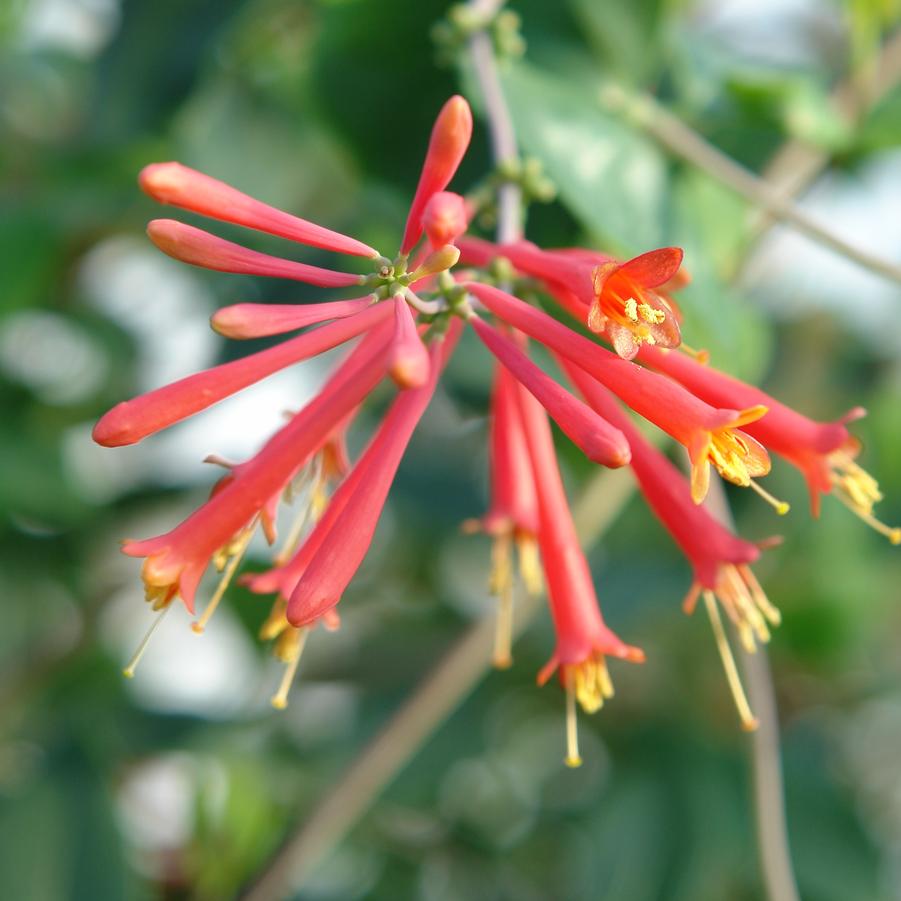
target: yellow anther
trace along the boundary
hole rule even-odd
[[[637,306],[638,313],[644,321],[650,324],[660,324],[664,322],[666,318],[665,312],[654,308],[645,302]]]
[[[624,301],[624,313],[628,319],[634,322],[638,322],[639,317],[638,314],[638,304],[636,300],[630,297]]]
[[[790,503],[781,501],[768,492],[752,479],[749,479],[749,486],[761,497],[774,508],[778,515],[786,515],[790,510]]]
[[[884,536],[894,545],[901,544],[901,527],[890,527],[876,518],[873,514],[874,505],[882,500],[883,496],[875,479],[855,462],[851,454],[843,449],[829,455],[830,478],[837,498],[865,523]]]
[[[123,669],[123,675],[128,678],[133,678],[137,667],[141,660],[154,633],[157,629],[172,605],[171,602],[162,607],[161,611],[156,615],[153,622],[146,632],[129,662]]]
[[[202,633],[221,601],[241,561],[253,535],[254,527],[245,529],[233,542],[229,542],[227,562],[221,570],[223,574],[215,591],[199,619],[194,622],[191,627],[194,632],[198,634]]]
[[[276,597],[268,617],[261,626],[258,634],[261,640],[266,641],[272,640],[279,636],[289,625],[286,617],[287,605],[287,601],[281,594]]]

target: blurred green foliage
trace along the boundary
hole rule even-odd
[[[0,376],[0,530],[4,627],[0,634],[0,897],[34,900],[233,897],[473,617],[486,612],[487,542],[458,535],[458,523],[485,506],[485,423],[489,363],[480,347],[466,339],[448,375],[446,395],[430,414],[402,467],[376,547],[345,599],[342,631],[312,639],[288,712],[276,715],[265,701],[279,672],[253,638],[266,606],[241,588],[231,591],[222,633],[150,648],[169,680],[155,688],[142,670],[126,685],[118,670],[146,624],[136,563],[118,557],[116,539],[168,529],[205,492],[213,475],[177,464],[161,438],[149,439],[156,455],[116,457],[91,450],[89,424],[111,404],[146,387],[147,366],[162,365],[181,334],[180,373],[244,351],[219,342],[196,348],[182,318],[165,319],[174,268],[134,269],[115,280],[109,259],[138,244],[145,220],[161,213],[134,186],[136,170],[153,160],[178,159],[278,205],[387,249],[398,239],[434,113],[470,74],[436,66],[429,28],[445,13],[445,0],[245,0],[14,0],[0,5]],[[521,640],[512,671],[490,674],[297,896],[306,899],[657,899],[703,901],[760,898],[744,736],[739,733],[707,628],[679,612],[689,570],[636,499],[591,555],[608,621],[649,655],[645,667],[613,667],[618,696],[602,713],[581,723],[586,765],[574,773],[561,767],[562,697],[532,684],[553,643],[546,615]],[[848,76],[864,87],[882,38],[898,21],[892,3],[812,4],[797,22],[777,3],[756,17],[757,27],[797,34],[797,54],[787,62],[741,52],[742,28],[728,29],[712,4],[518,2],[528,55],[505,66],[504,80],[524,151],[540,158],[559,188],[559,202],[531,210],[529,237],[548,246],[584,242],[626,254],[669,242],[684,245],[694,282],[684,295],[687,340],[819,419],[833,418],[860,401],[872,412],[857,430],[888,497],[880,513],[901,521],[899,363],[812,299],[774,328],[766,298],[732,277],[752,247],[752,210],[710,177],[670,158],[648,138],[602,112],[596,94],[610,80],[655,94],[705,136],[756,170],[786,141],[799,138],[833,157],[833,171],[852,179],[901,145],[901,89],[890,90],[857,124],[843,120],[829,98],[832,84]],[[795,506],[791,518],[777,522],[754,498],[734,497],[739,526],[752,539],[780,530],[786,541],[757,570],[785,617],[770,646],[783,719],[788,818],[802,895],[808,901],[899,898],[901,773],[900,558],[836,504],[813,523],[798,474],[778,464],[770,483]],[[204,317],[213,303],[320,297],[320,292],[192,271],[185,316]],[[470,186],[488,170],[487,135],[481,126],[456,184]],[[574,495],[591,470],[561,445]],[[225,659],[189,668],[192,643],[206,641]],[[860,292],[846,302],[863,317],[869,296]],[[219,685],[220,701],[203,696],[197,684]]]

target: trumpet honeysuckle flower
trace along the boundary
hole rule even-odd
[[[466,287],[496,316],[578,365],[611,390],[631,408],[687,447],[692,463],[692,496],[696,504],[704,500],[709,486],[709,471],[711,463],[724,479],[744,487],[756,485],[752,480],[769,472],[770,462],[766,450],[755,440],[740,430],[741,426],[760,418],[767,410],[759,405],[745,410],[714,408],[675,382],[621,358],[567,328],[545,313],[494,287],[471,282]]]
[[[770,470],[767,448],[798,465],[808,480],[815,510],[821,493],[831,492],[897,543],[901,530],[884,527],[871,515],[879,487],[854,461],[858,446],[845,427],[858,411],[835,423],[815,423],[756,390],[671,349],[681,345],[680,313],[668,294],[687,282],[680,248],[655,249],[624,262],[585,248],[543,249],[524,240],[498,244],[467,234],[477,209],[448,188],[472,137],[472,115],[464,98],[455,95],[443,106],[435,123],[397,253],[391,258],[364,243],[259,201],[209,176],[174,162],[151,164],[140,175],[140,185],[153,198],[188,211],[327,251],[369,259],[369,272],[359,275],[261,253],[170,218],[151,221],[147,232],[159,249],[186,263],[224,272],[288,279],[350,292],[353,297],[301,304],[232,303],[214,313],[210,324],[224,337],[242,340],[282,336],[272,346],[120,403],[97,422],[94,440],[110,447],[135,443],[290,366],[347,343],[353,345],[316,395],[242,463],[207,457],[228,469],[201,506],[164,535],[124,543],[123,552],[141,558],[146,599],[165,612],[178,596],[193,614],[198,585],[211,562],[222,576],[193,628],[201,632],[235,576],[257,527],[273,547],[270,568],[239,579],[255,593],[276,596],[260,632],[286,667],[271,703],[284,708],[306,640],[314,627],[338,628],[337,606],[369,549],[398,467],[464,326],[469,325],[497,362],[490,405],[490,507],[482,519],[464,522],[464,531],[484,530],[494,540],[489,588],[498,598],[494,663],[510,666],[515,548],[522,582],[535,594],[545,587],[556,634],[554,653],[537,678],[543,685],[556,671],[567,695],[567,764],[579,765],[575,706],[594,712],[613,694],[606,658],[641,661],[644,653],[620,640],[606,625],[568,505],[547,414],[595,464],[631,467],[651,508],[690,560],[695,578],[684,606],[690,612],[702,596],[744,726],[754,726],[718,610],[723,609],[750,651],[779,619],[749,567],[761,551],[720,523],[702,505],[712,464],[726,481],[753,488],[783,513],[788,509],[753,481]],[[348,456],[345,435],[362,428],[356,413],[387,374],[394,399],[353,466]],[[636,430],[620,401],[684,446],[692,462],[688,480]],[[513,295],[521,287],[529,294],[537,287],[613,347],[612,352]],[[584,401],[575,396],[532,361],[528,338],[551,350]],[[281,505],[295,505],[293,524],[276,536]],[[132,675],[147,638],[125,671]],[[492,286],[509,283],[513,294]]]
[[[225,183],[175,162],[166,162],[147,165],[139,175],[139,185],[152,199],[216,219],[247,227],[310,246],[341,253],[373,258],[378,258],[378,252],[359,241],[277,209],[252,198]]]
[[[753,653],[757,643],[770,641],[769,626],[780,623],[780,612],[771,604],[749,566],[760,557],[760,548],[736,535],[712,516],[705,507],[693,504],[689,482],[666,456],[651,445],[630,420],[609,391],[574,364],[561,359],[561,364],[573,382],[592,407],[624,432],[632,449],[631,467],[647,503],[690,562],[694,575],[692,586],[683,604],[686,613],[692,613],[699,597],[704,596],[726,673],[743,726],[747,731],[756,728],[757,722],[750,710],[728,643],[724,643],[724,635],[715,606],[710,609],[711,599],[718,601],[734,625],[746,650]]]
[[[677,317],[666,297],[654,290],[671,281],[681,267],[682,249],[671,247],[650,251],[625,262],[581,249],[543,250],[528,242],[494,245],[466,238],[460,242],[464,260],[484,261],[487,255],[505,257],[521,272],[540,280],[554,297],[563,296],[563,302],[568,311],[586,323],[592,331],[605,334],[619,356],[632,360],[642,343],[674,348],[680,344],[681,336]]]
[[[387,317],[390,311],[386,305],[377,305],[349,317],[332,322],[254,354],[199,372],[115,406],[98,421],[93,430],[93,438],[99,444],[110,447],[134,444],[150,435],[193,415],[282,369],[331,349],[372,328]]]
[[[579,703],[586,712],[596,712],[614,692],[605,660],[609,656],[640,663],[645,659],[642,651],[623,642],[606,625],[601,614],[590,571],[578,540],[556,459],[550,427],[540,404],[523,388],[517,388],[517,397],[536,490],[539,513],[539,529],[538,538],[549,604],[557,638],[554,653],[538,675],[538,683],[544,685],[557,670],[567,696],[567,766],[577,766],[581,763],[576,736],[575,703]]]
[[[528,593],[538,595],[543,586],[537,548],[538,508],[531,462],[525,440],[517,396],[517,381],[506,367],[498,364],[495,375],[490,414],[490,474],[491,500],[489,510],[482,518],[464,521],[463,530],[467,535],[481,530],[493,538],[491,571],[488,584],[490,593],[498,598],[498,605],[493,656],[493,666],[503,669],[512,665],[512,642],[514,577],[513,548],[517,551],[519,575]]]
[[[400,388],[417,388],[425,385],[429,378],[430,364],[429,354],[420,336],[410,307],[403,297],[394,297],[394,334],[390,345],[388,370],[391,377]]]
[[[311,623],[336,606],[368,550],[397,469],[411,437],[434,392],[440,372],[459,335],[460,327],[456,325],[445,339],[433,342],[430,348],[430,372],[428,382],[421,387],[401,392],[388,414],[383,428],[384,442],[377,444],[357,489],[348,500],[302,574],[288,601],[287,618],[292,625],[301,626]]]
[[[710,403],[759,404],[767,407],[766,415],[746,427],[749,434],[756,438],[771,451],[792,463],[806,477],[813,515],[819,516],[821,494],[833,494],[866,523],[888,538],[894,544],[901,544],[901,527],[889,527],[875,518],[872,508],[883,497],[875,480],[855,462],[861,445],[848,431],[847,424],[865,415],[864,408],[855,407],[836,422],[817,422],[790,408],[759,389],[682,354],[663,353],[653,347],[642,350],[641,362],[667,374]]]
[[[355,274],[339,272],[280,258],[248,249],[199,229],[171,219],[157,219],[148,224],[147,233],[155,245],[166,254],[178,260],[203,268],[238,274],[244,274],[282,278],[303,282],[317,286],[336,288],[363,285],[364,277]]]
[[[400,249],[402,255],[408,254],[420,239],[423,232],[422,216],[426,206],[433,196],[446,188],[456,171],[469,145],[472,132],[472,114],[468,103],[460,95],[455,95],[446,102],[439,114],[432,131],[426,156],[408,216]]]
[[[221,308],[211,317],[211,324],[214,330],[224,337],[241,340],[273,336],[331,320],[347,318],[365,310],[378,300],[372,295],[362,298],[331,302],[303,304],[272,304],[240,303]]]

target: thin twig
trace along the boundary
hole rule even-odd
[[[643,129],[671,152],[718,179],[777,220],[791,225],[809,237],[865,268],[886,278],[901,283],[901,267],[853,245],[826,228],[814,217],[799,207],[782,191],[752,173],[719,150],[649,95],[632,95],[615,85],[609,85],[600,91],[600,101],[605,108],[625,116]]]

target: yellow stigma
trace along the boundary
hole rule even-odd
[[[581,766],[582,760],[579,751],[577,726],[576,693],[571,680],[567,679],[565,687],[566,695],[566,756],[564,762],[567,767],[576,768]]]
[[[151,639],[160,624],[172,605],[171,600],[163,606],[146,632],[129,662],[123,669],[123,675],[128,678],[133,678],[137,667],[145,653]]]
[[[271,699],[271,703],[274,708],[282,710],[288,706],[288,695],[296,674],[298,666],[309,631],[308,627],[295,628],[289,626],[281,635],[276,645],[276,655],[286,663],[286,667],[278,689]]]
[[[717,646],[732,695],[740,717],[742,728],[746,731],[755,731],[758,726],[758,721],[751,711],[722,622],[714,595],[711,591],[704,591],[703,595]]]
[[[498,598],[494,643],[492,659],[495,667],[499,669],[509,668],[512,664],[513,591],[513,572],[511,556],[511,539],[509,534],[503,534],[495,538],[492,548],[492,563],[489,581],[489,591]]]
[[[191,626],[192,630],[198,634],[202,633],[219,605],[238,568],[255,530],[255,525],[246,529],[224,548],[219,550],[214,557],[216,568],[223,573],[218,585],[202,614]]]
[[[894,545],[901,545],[901,527],[891,527],[883,523],[873,515],[873,507],[884,498],[876,480],[855,462],[851,453],[846,450],[840,449],[829,455],[827,459],[834,495],[859,518],[888,539]]]
[[[539,595],[543,590],[543,579],[537,542],[533,535],[517,534],[516,539],[518,558],[518,565],[520,577],[528,593],[532,595]]]
[[[790,503],[779,500],[763,488],[751,478],[749,481],[749,487],[753,490],[769,504],[773,507],[778,515],[786,515],[790,510]]]

